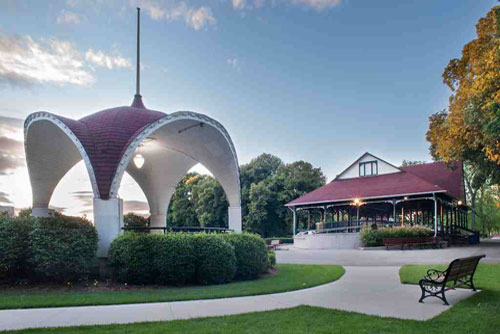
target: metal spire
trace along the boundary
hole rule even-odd
[[[141,8],[137,7],[137,58],[136,71],[137,75],[136,80],[136,95],[140,95],[140,9]]]
[[[140,94],[140,9],[141,8],[137,7],[137,54],[136,61],[137,59],[136,68],[136,93],[133,100],[132,107],[142,108],[146,108],[145,107],[142,101],[142,97]]]

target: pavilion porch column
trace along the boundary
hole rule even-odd
[[[434,206],[434,237],[438,236],[437,235],[438,222],[437,217],[438,210],[437,207],[437,201],[436,196],[437,195],[433,194]]]
[[[228,227],[236,233],[241,233],[242,231],[242,217],[241,206],[230,206],[228,209]]]
[[[392,200],[393,210],[393,222],[396,223],[396,200],[394,199]]]
[[[292,207],[293,218],[292,235],[293,236],[295,236],[296,232],[297,216],[297,212],[296,207]]]
[[[121,229],[123,225],[123,200],[119,198],[111,198],[106,200],[98,198],[94,198],[93,201],[94,225],[98,233],[99,237],[97,255],[99,257],[107,257],[110,244],[121,232]]]
[[[309,209],[307,210],[308,214],[307,226],[307,230],[310,230],[311,220],[311,214]]]

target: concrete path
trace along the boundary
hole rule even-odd
[[[487,240],[476,246],[462,246],[439,249],[425,249],[403,250],[394,249],[386,250],[333,249],[315,250],[296,249],[292,246],[284,246],[290,250],[276,251],[277,263],[310,264],[336,264],[346,266],[400,266],[406,264],[421,264],[448,263],[457,258],[483,254],[486,254],[486,258],[482,259],[481,262],[491,262],[496,263],[500,262],[500,240]]]
[[[346,274],[338,281],[312,288],[297,291],[267,295],[206,300],[139,304],[80,307],[72,307],[0,311],[0,330],[32,328],[124,323],[154,321],[163,321],[227,315],[287,308],[302,305],[318,306],[327,308],[351,311],[380,316],[419,320],[427,320],[450,308],[444,305],[436,298],[427,298],[424,303],[418,303],[420,292],[419,286],[403,285],[399,282],[398,267],[346,267]],[[453,304],[472,295],[471,290],[456,290],[447,292],[448,301]]]

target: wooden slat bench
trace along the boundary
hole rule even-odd
[[[400,246],[402,250],[406,244],[408,249],[412,248],[416,245],[421,247],[427,245],[431,245],[435,247],[442,247],[447,245],[447,242],[435,237],[422,237],[400,238],[382,238],[383,244],[387,249],[391,246]]]
[[[280,240],[272,240],[268,246],[267,245],[268,250],[277,250],[280,245]]]
[[[430,296],[436,297],[442,300],[445,305],[449,305],[445,295],[445,291],[459,287],[468,287],[475,291],[476,291],[473,279],[479,261],[486,256],[482,255],[456,259],[451,262],[446,271],[441,271],[434,269],[429,269],[426,276],[419,281],[419,283],[422,293],[419,302],[423,302],[424,299]]]

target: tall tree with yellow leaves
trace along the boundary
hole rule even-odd
[[[447,161],[462,160],[471,165],[479,172],[480,177],[488,179],[494,184],[500,184],[500,5],[491,9],[484,18],[480,19],[476,27],[477,33],[477,38],[465,45],[460,59],[452,59],[444,70],[443,81],[452,91],[448,109],[431,115],[427,139],[430,143],[430,151],[435,159]]]

